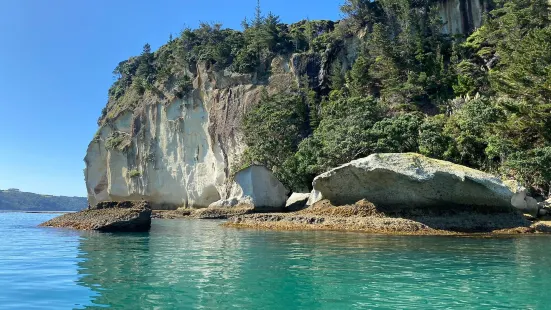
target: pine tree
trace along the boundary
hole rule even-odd
[[[257,5],[255,9],[255,17],[254,21],[253,26],[257,28],[261,27],[263,23],[263,18],[261,9],[260,0],[257,0]]]

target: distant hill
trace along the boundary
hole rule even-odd
[[[6,190],[0,190],[0,210],[27,211],[80,211],[88,206],[87,198],[81,197],[74,197],[58,196],[44,195],[26,192],[22,192],[17,189],[10,189]]]

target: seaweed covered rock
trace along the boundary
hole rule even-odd
[[[106,232],[136,232],[149,231],[151,224],[151,209],[148,202],[142,201],[138,202],[106,202],[99,204],[97,208],[93,209],[85,210],[75,213],[65,214],[39,225],[45,227],[69,228],[83,230],[94,230]]]
[[[336,205],[350,204],[365,198],[379,206],[399,208],[425,208],[430,207],[459,209],[466,207],[472,207],[486,209],[509,210],[514,209],[512,201],[526,194],[515,186],[487,173],[445,161],[437,160],[413,153],[374,154],[368,157],[356,160],[317,176],[313,182],[314,190],[319,191],[324,198],[329,200]]]

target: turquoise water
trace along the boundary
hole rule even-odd
[[[154,220],[150,234],[105,234],[35,227],[40,223],[55,216],[50,214],[0,213],[0,309],[235,309],[455,309],[551,309],[551,236],[523,236],[494,238],[377,236],[357,233],[322,232],[276,232],[219,228],[219,222],[192,220]]]

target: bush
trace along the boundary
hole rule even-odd
[[[522,152],[518,152],[511,154],[504,166],[507,173],[519,180],[526,186],[533,189],[540,194],[546,195],[549,193],[551,184],[551,147],[543,147]]]
[[[141,172],[138,170],[133,170],[129,171],[129,174],[128,174],[130,178],[136,178],[141,176]]]
[[[421,154],[438,159],[444,159],[451,156],[447,153],[453,143],[453,138],[444,133],[444,128],[449,118],[444,115],[439,115],[427,118],[420,127],[419,140],[419,150]]]
[[[285,161],[295,153],[300,142],[307,134],[307,108],[301,96],[292,94],[281,94],[272,96],[263,93],[263,97],[257,106],[253,108],[250,112],[246,114],[243,125],[243,130],[245,137],[245,141],[248,146],[247,159],[250,162],[261,163],[274,170],[280,169]]]
[[[373,147],[370,130],[376,123],[383,118],[384,110],[373,97],[354,97],[352,98],[342,98],[335,101],[325,102],[322,106],[322,119],[314,135],[321,143],[325,158],[323,166],[326,168],[334,167],[360,157],[366,156],[373,152]]]
[[[190,78],[186,75],[185,75],[177,81],[174,90],[174,95],[180,99],[181,99],[188,95],[193,89],[193,83]]]
[[[127,151],[131,144],[131,138],[129,134],[123,132],[115,131],[106,139],[105,146],[108,149],[122,151]]]
[[[496,104],[494,99],[485,97],[482,97],[469,100],[462,106],[449,118],[444,130],[444,135],[452,138],[454,142],[446,152],[444,158],[453,162],[480,169],[490,169],[492,165],[486,153],[489,143],[489,138],[494,135],[501,122],[505,120],[505,115],[503,109]]]
[[[397,117],[389,118],[384,119],[374,125],[371,131],[372,138],[374,142],[374,152],[391,153],[414,152],[419,152],[419,146],[418,144],[420,128],[423,122],[423,116],[419,114],[405,114]]]

